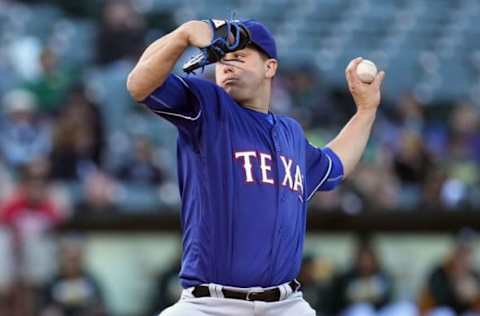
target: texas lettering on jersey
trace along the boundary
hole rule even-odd
[[[245,183],[255,183],[257,182],[274,185],[276,182],[272,174],[272,166],[271,164],[272,158],[270,154],[254,151],[238,151],[234,153],[234,158],[241,162],[244,171]],[[303,194],[303,176],[299,165],[295,163],[295,168],[293,172],[293,160],[281,155],[279,156],[282,163],[284,174],[281,184],[282,186],[287,187],[291,190]],[[261,178],[256,180],[253,174],[253,160],[258,160],[261,172]]]

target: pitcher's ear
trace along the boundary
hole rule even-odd
[[[265,74],[266,78],[273,78],[275,75],[278,67],[278,63],[276,59],[272,59],[272,58],[265,61]]]

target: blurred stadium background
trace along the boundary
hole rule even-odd
[[[417,315],[437,306],[450,306],[459,314],[469,309],[480,313],[479,248],[475,231],[480,225],[479,163],[480,159],[480,0],[138,0],[124,1],[0,0],[0,316],[153,315],[176,300],[179,290],[176,276],[181,245],[175,159],[176,131],[172,126],[133,103],[125,88],[126,75],[145,46],[187,20],[230,16],[234,10],[239,18],[257,18],[269,26],[276,37],[280,55],[280,71],[275,82],[273,112],[293,116],[302,123],[312,143],[320,146],[331,140],[355,110],[345,84],[344,69],[350,59],[359,55],[372,60],[386,72],[383,103],[365,157],[354,175],[334,192],[318,194],[312,199],[304,268],[300,276],[308,299],[321,315],[340,315],[341,311],[359,302],[364,309],[346,315],[372,315],[389,309]],[[211,68],[200,75],[212,78]]]

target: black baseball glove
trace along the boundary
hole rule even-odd
[[[209,19],[203,21],[209,23],[213,31],[213,38],[211,43],[206,47],[200,49],[201,53],[192,57],[188,62],[183,65],[183,72],[190,73],[199,68],[203,68],[207,65],[218,62],[228,53],[245,48],[250,42],[250,34],[248,29],[238,20],[218,20]]]

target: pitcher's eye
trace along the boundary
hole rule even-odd
[[[237,62],[244,63],[244,60],[240,59],[242,58],[232,57],[234,58],[224,59],[222,60],[225,62]]]

